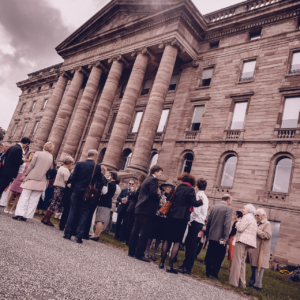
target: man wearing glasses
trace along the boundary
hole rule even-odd
[[[129,205],[128,201],[128,197],[133,191],[134,193],[134,186],[135,184],[133,180],[129,180],[128,187],[122,190],[117,200],[119,204],[117,211],[118,216],[117,219],[116,228],[115,239],[122,241],[120,242],[125,242],[126,236],[126,218],[128,205]]]

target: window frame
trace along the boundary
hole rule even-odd
[[[130,164],[132,158],[133,152],[131,148],[127,148],[123,149],[121,157],[120,166],[120,170],[124,170],[125,171],[128,167]],[[126,156],[126,160],[125,164],[123,169],[123,163],[125,158],[124,151],[126,150],[130,150],[130,153]],[[129,154],[130,155],[131,155],[130,159],[128,163],[128,165],[127,163]],[[126,163],[127,165],[127,167],[125,170]]]
[[[279,129],[283,129],[281,130],[287,129],[296,130],[300,128],[300,110],[298,116],[297,127],[281,127],[282,122],[283,118],[284,109],[285,109],[286,100],[289,98],[300,98],[300,94],[299,96],[285,96],[284,99],[282,106],[282,111],[279,118],[278,119],[279,123],[278,126],[279,124]]]
[[[151,92],[154,82],[155,78],[151,77],[150,78],[146,78],[143,82],[142,89],[141,87],[140,95],[138,96],[143,97],[148,96],[152,93]],[[142,94],[145,85],[148,80],[152,80],[152,81],[151,85],[147,94]]]
[[[106,134],[111,134],[113,130],[113,127],[114,127],[118,113],[118,111],[113,111],[112,114]],[[113,120],[114,120],[114,123],[113,126],[112,125]],[[114,120],[114,116],[116,116],[115,118],[115,120]],[[110,128],[111,128],[111,131],[110,131]],[[112,129],[111,126],[112,126]]]
[[[17,122],[15,122],[15,123],[10,136],[11,136],[11,139],[15,134],[19,123]]]
[[[47,98],[45,98],[43,102],[43,104],[41,110],[42,111],[44,111],[46,109],[47,105],[49,99]]]
[[[252,42],[255,41],[260,40],[262,37],[262,28],[257,28],[259,29],[252,30],[248,32],[248,41]],[[257,34],[255,33],[260,33],[260,37],[253,40],[251,40],[251,34]]]
[[[35,101],[37,100],[33,101],[30,111],[31,113],[33,111],[36,105],[37,101]]]
[[[140,129],[140,127],[142,123],[144,116],[144,114],[145,110],[143,109],[136,108],[132,118],[131,123],[130,125],[128,134],[138,134]],[[136,116],[138,112],[142,112],[143,113],[142,116],[139,126],[138,131],[136,132],[132,132],[134,124],[136,117]]]
[[[160,132],[158,132],[158,128],[157,126],[156,133],[164,133],[166,132],[166,128],[167,128],[171,112],[171,107],[169,106],[165,107],[163,107],[162,112],[165,110],[169,110],[169,111],[166,121],[164,128],[164,130]],[[161,120],[161,117],[160,118]],[[160,121],[159,122],[160,124]]]
[[[192,169],[195,162],[195,153],[194,155],[193,151],[189,150],[184,152],[181,155],[181,162],[179,172],[179,174],[182,174],[184,171],[184,162],[186,158],[185,157],[189,154],[190,154],[194,157],[193,158],[191,169],[189,174],[193,173],[192,172]]]
[[[35,136],[36,133],[40,122],[40,120],[37,120],[35,123],[33,128],[32,131],[31,135],[32,137]]]
[[[237,171],[238,161],[238,156],[235,154],[231,153],[227,155],[226,155],[223,160],[222,167],[221,175],[219,181],[219,185],[220,187],[229,188],[233,188],[236,176],[235,176]],[[228,159],[234,156],[235,156],[237,160],[235,169],[234,174],[233,181],[232,179],[232,184],[231,186],[227,186],[223,185],[222,184],[223,175],[225,170],[225,165]]]
[[[296,52],[300,52],[300,48],[299,46],[297,47],[290,48],[289,53],[287,66],[286,73],[285,77],[298,76],[300,76],[300,72],[298,73],[290,73],[291,65],[293,57],[293,53]]]
[[[172,80],[172,78],[173,76],[178,75],[178,78],[175,89],[173,90],[169,90],[169,88],[171,84],[171,80],[170,81],[168,88],[167,94],[168,93],[176,93],[177,91],[178,86],[180,81],[181,76],[181,72],[179,71],[174,71],[171,77]],[[153,82],[154,84],[154,81]]]
[[[22,102],[21,110],[20,108],[19,114],[23,114],[25,110],[26,104],[27,104],[25,101],[23,104]]]
[[[20,135],[20,137],[23,137],[28,126],[28,122],[25,122],[21,132]]]
[[[151,153],[149,164],[148,168],[148,172],[147,172],[149,176],[150,174],[150,172],[152,160],[155,155],[158,155],[158,159],[159,158],[159,154],[157,150],[153,150]]]
[[[121,83],[121,86],[119,95],[118,99],[123,99],[124,95],[125,94],[128,83],[128,81]],[[124,93],[123,91],[123,96],[122,94],[122,91],[125,84],[126,85],[125,88]],[[121,98],[121,94],[122,96]]]
[[[237,84],[243,84],[253,82],[255,81],[256,74],[257,72],[258,56],[254,56],[256,57],[251,57],[244,59],[241,60],[239,68],[238,76],[237,80]],[[255,60],[256,62],[254,70],[252,79],[242,81],[239,79],[241,79],[244,63],[252,61],[254,61]]]
[[[210,64],[206,66],[202,66],[202,69],[199,75],[199,77],[197,81],[197,85],[196,90],[203,89],[207,89],[211,88],[212,84],[212,81],[215,73],[216,65],[217,64]],[[203,73],[205,69],[211,69],[209,68],[214,68],[213,73],[211,79],[210,85],[208,86],[200,86],[200,85],[202,82]]]
[[[220,40],[216,40],[209,43],[209,49],[211,50],[215,50],[220,48]],[[212,45],[217,44],[218,42],[218,46],[213,48],[212,49]]]

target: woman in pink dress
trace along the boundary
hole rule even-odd
[[[6,206],[4,210],[5,213],[13,214],[23,189],[20,186],[22,182],[21,183],[20,179],[25,173],[29,165],[31,160],[33,157],[35,153],[36,152],[30,151],[24,160],[24,164],[20,166],[19,172],[16,179],[13,182],[10,187],[10,190],[11,192],[8,199]],[[10,211],[9,210],[9,206],[14,196],[16,196],[14,203]]]

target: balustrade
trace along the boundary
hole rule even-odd
[[[295,138],[296,130],[294,129],[288,130],[290,129],[280,129],[282,130],[278,130],[277,138],[282,139],[288,139]]]
[[[239,130],[228,130],[226,135],[226,139],[239,139],[241,134],[241,131]]]

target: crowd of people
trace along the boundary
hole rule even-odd
[[[128,255],[144,262],[157,261],[156,254],[160,244],[161,248],[159,268],[164,270],[167,257],[169,257],[166,272],[175,273],[191,274],[194,262],[203,247],[207,247],[205,261],[207,277],[218,280],[218,275],[228,249],[229,273],[229,283],[234,286],[246,288],[245,271],[247,257],[251,266],[251,277],[248,285],[258,290],[262,289],[262,280],[264,272],[269,266],[272,231],[271,225],[264,210],[255,208],[252,204],[246,204],[242,211],[234,212],[234,222],[232,226],[233,212],[231,207],[232,197],[228,194],[223,195],[221,202],[211,208],[206,193],[207,181],[202,178],[196,179],[191,173],[184,173],[178,176],[176,184],[169,181],[159,185],[159,181],[163,173],[163,168],[157,165],[152,166],[148,176],[141,174],[136,185],[134,180],[130,179],[125,189],[120,188],[118,174],[114,171],[107,171],[106,167],[96,163],[98,155],[97,150],[89,150],[85,161],[77,162],[74,167],[74,159],[70,156],[66,156],[57,170],[52,152],[55,146],[50,142],[45,143],[42,151],[28,151],[30,139],[25,137],[17,144],[12,146],[7,143],[0,145],[0,190],[1,198],[0,205],[4,206],[4,213],[16,215],[12,219],[23,222],[33,217],[38,208],[46,212],[41,222],[47,226],[54,226],[51,222],[51,216],[55,213],[61,214],[59,229],[65,232],[63,238],[70,240],[73,235],[77,243],[83,243],[83,239],[98,241],[101,233],[110,233],[112,226],[113,213],[117,212],[117,219],[114,238],[129,246]],[[178,253],[183,244],[185,248],[185,258],[180,268],[174,268]],[[155,246],[150,257],[150,245]],[[9,207],[14,198],[13,207]]]

